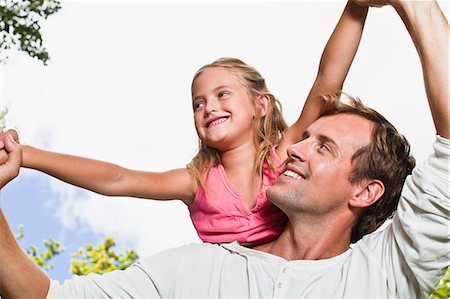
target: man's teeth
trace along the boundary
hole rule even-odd
[[[286,176],[290,177],[294,179],[298,179],[296,180],[303,178],[300,175],[290,170],[285,170],[283,174]]]

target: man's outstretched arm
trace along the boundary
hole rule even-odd
[[[22,250],[19,246],[11,230],[1,209],[0,210],[0,296],[3,298],[45,298],[49,287],[49,279],[46,275]],[[22,157],[22,151],[20,146],[12,140],[9,135],[0,133],[0,150],[5,150],[7,154],[7,161],[0,165],[0,188],[2,188],[10,181],[18,175]]]
[[[449,97],[449,25],[438,4],[435,0],[418,1],[402,0],[353,0],[358,4],[379,6],[390,4],[394,7],[402,19],[413,41],[419,55],[422,66],[426,92],[437,134],[448,139],[450,138],[450,120]]]
[[[402,19],[412,38],[421,60],[426,91],[437,134],[448,139],[450,138],[450,123],[449,94],[449,25],[438,5],[435,1],[394,1],[393,5]]]
[[[392,288],[398,297],[425,297],[436,288],[440,278],[449,266],[448,251],[449,246],[448,231],[450,200],[448,192],[449,184],[448,180],[449,174],[448,166],[450,161],[450,116],[448,86],[449,67],[448,63],[449,47],[449,25],[436,1],[376,0],[353,0],[360,4],[379,6],[390,4],[394,7],[403,21],[412,39],[420,58],[427,97],[437,134],[444,138],[436,138],[434,145],[434,153],[423,163],[414,169],[412,176],[407,178],[395,217],[392,224],[393,239],[393,246],[389,247],[390,253],[383,256],[392,284]],[[414,281],[418,283],[418,295]]]

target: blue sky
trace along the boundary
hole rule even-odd
[[[19,52],[10,52],[7,64],[2,66],[2,105],[9,108],[8,125],[19,130],[22,143],[46,149],[109,161],[131,168],[155,171],[184,167],[195,153],[197,141],[192,119],[189,88],[193,74],[203,65],[223,56],[237,57],[256,67],[264,75],[270,89],[282,102],[286,119],[291,123],[296,119],[316,74],[322,50],[342,11],[346,1],[189,2],[117,1],[64,1],[60,11],[41,24],[44,42],[53,59],[47,67]],[[108,198],[69,186],[36,171],[23,170],[19,178],[1,191],[0,203],[14,231],[20,223],[25,225],[24,247],[30,244],[41,245],[43,239],[50,237],[61,241],[67,249],[65,255],[55,260],[56,268],[50,275],[60,281],[68,277],[70,253],[87,243],[96,244],[109,235],[117,239],[119,250],[134,248],[144,257],[163,249],[199,241],[190,222],[187,210],[180,202],[157,202],[124,198]],[[425,97],[419,60],[412,43],[399,18],[390,7],[370,10],[361,46],[343,89],[385,114],[410,141],[417,160],[422,162],[431,151],[434,130]],[[441,1],[444,11],[448,12],[448,2]]]
[[[43,252],[44,248],[43,241],[50,238],[60,241],[65,246],[65,252],[59,256],[55,257],[50,263],[56,266],[50,272],[51,276],[61,279],[69,278],[71,275],[69,271],[70,265],[71,253],[88,243],[97,244],[103,240],[101,235],[93,233],[87,228],[68,231],[61,226],[54,214],[55,210],[51,207],[56,204],[56,196],[48,187],[48,182],[43,177],[36,178],[20,176],[20,177],[1,190],[1,206],[9,221],[11,228],[16,235],[19,231],[19,225],[23,225],[24,237],[20,242],[21,246],[25,249],[32,245],[37,246]]]

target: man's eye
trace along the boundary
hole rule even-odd
[[[323,150],[330,151],[330,148],[325,143],[321,143],[318,148],[320,149],[318,150]]]

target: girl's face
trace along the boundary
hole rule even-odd
[[[229,70],[221,67],[212,67],[204,70],[194,81],[192,87],[192,100],[194,115],[195,126],[199,137],[204,143],[222,152],[225,151],[235,149],[245,144],[253,144],[254,136],[255,132],[254,127],[254,121],[256,121],[256,112],[253,100],[248,93],[246,88],[238,81],[238,77]]]

